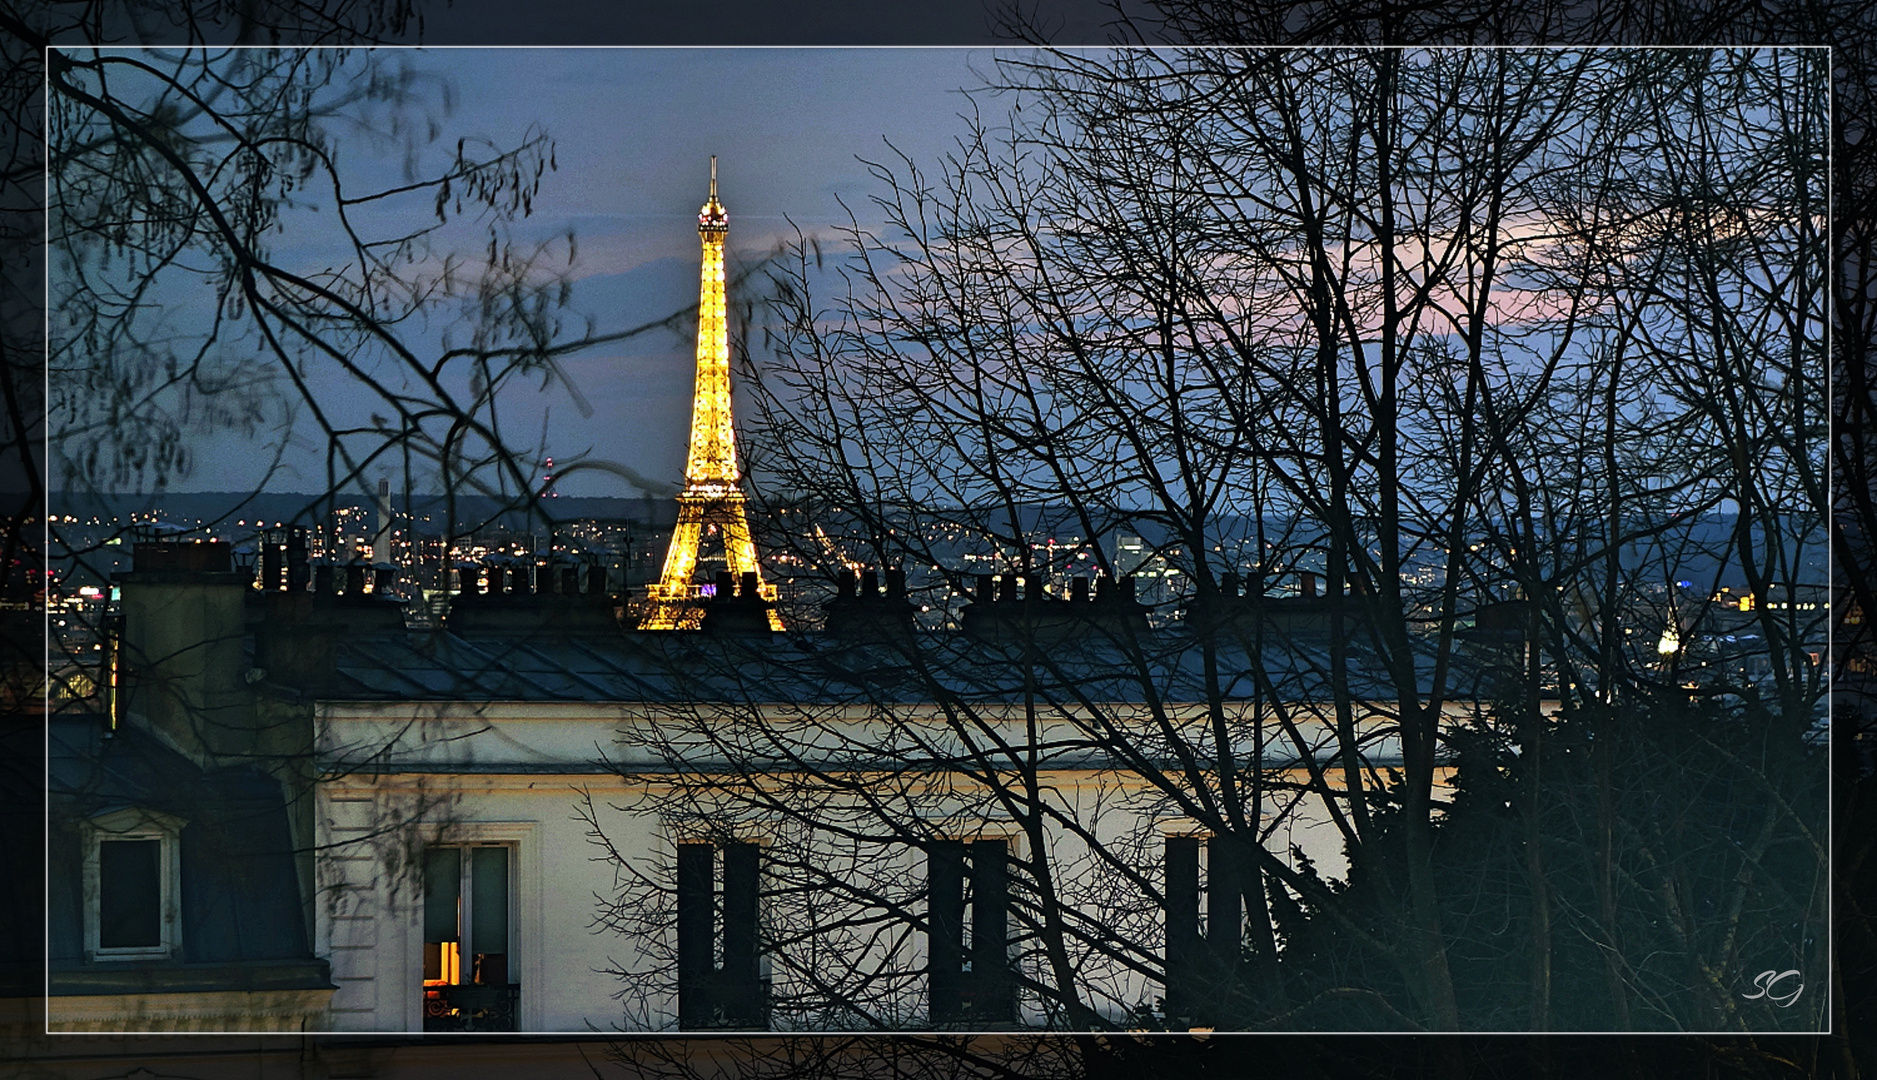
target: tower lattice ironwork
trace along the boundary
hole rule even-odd
[[[695,390],[684,488],[678,497],[679,513],[658,584],[648,587],[648,610],[639,623],[641,629],[691,629],[702,624],[703,604],[713,586],[693,583],[701,546],[712,534],[721,540],[727,569],[739,583],[754,573],[760,599],[772,604],[776,597],[775,585],[763,583],[746,515],[746,497],[741,490],[732,419],[725,293],[724,248],[729,225],[725,209],[718,199],[716,157],[711,158],[710,196],[698,215],[702,254]],[[770,606],[766,612],[770,630],[784,629],[776,610]]]

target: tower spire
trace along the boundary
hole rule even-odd
[[[743,592],[753,580],[757,594],[740,598],[771,606],[777,595],[774,586],[763,583],[745,512],[746,496],[740,491],[731,408],[725,291],[724,250],[729,218],[717,195],[716,156],[712,156],[709,198],[700,210],[698,225],[702,251],[695,390],[684,488],[678,497],[679,513],[659,582],[647,589],[651,607],[640,623],[640,629],[682,629],[698,627],[702,620],[701,600],[716,586],[693,584],[703,543],[711,537],[721,539],[725,569]],[[765,615],[771,630],[782,630],[782,624],[772,605]]]

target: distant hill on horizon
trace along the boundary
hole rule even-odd
[[[360,494],[325,495],[299,492],[215,492],[89,493],[53,492],[48,499],[50,514],[124,519],[134,516],[155,515],[156,519],[182,524],[261,519],[266,522],[313,524],[331,509],[350,507],[372,510],[377,499]],[[541,501],[539,513],[556,522],[592,519],[667,527],[676,521],[675,499],[551,496]],[[458,495],[455,501],[457,527],[468,528],[484,525],[524,529],[543,520],[516,506],[516,500],[505,501],[482,495]],[[395,490],[390,497],[395,512],[439,519],[449,510],[449,500],[442,494],[419,494],[407,499]]]

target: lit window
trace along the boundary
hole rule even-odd
[[[425,851],[423,980],[425,991],[424,1030],[515,1030],[517,986],[509,981],[515,958],[512,946],[512,847],[488,844],[473,846],[438,846]]]
[[[83,826],[86,954],[91,959],[103,961],[170,958],[180,949],[180,833],[185,822],[178,817],[132,807],[95,817]]]

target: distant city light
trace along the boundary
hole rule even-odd
[[[1657,652],[1664,657],[1672,656],[1679,648],[1679,641],[1678,634],[1674,625],[1670,624],[1664,631],[1657,644]]]

